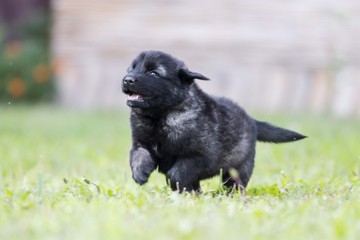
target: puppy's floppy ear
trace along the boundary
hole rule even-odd
[[[210,79],[201,74],[196,72],[193,72],[189,70],[186,68],[180,68],[178,74],[179,78],[182,80],[190,83],[194,81],[194,79],[207,80],[209,80]]]

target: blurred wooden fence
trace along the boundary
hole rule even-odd
[[[54,0],[53,54],[57,69],[58,100],[61,104],[84,107],[117,106],[124,106],[126,97],[121,94],[120,82],[131,60],[141,51],[147,49],[156,49],[169,52],[186,62],[189,68],[202,73],[213,80],[209,82],[200,82],[201,86],[211,93],[230,97],[248,109],[273,110],[299,110],[321,112],[330,112],[342,116],[360,114],[360,0],[304,0],[300,1],[286,0],[201,0],[197,1],[183,0],[168,1],[112,0],[101,1],[89,0]]]

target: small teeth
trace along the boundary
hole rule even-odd
[[[138,94],[132,94],[128,95],[128,100],[142,100],[142,96]]]

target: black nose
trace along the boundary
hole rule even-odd
[[[124,85],[125,84],[128,84],[129,85],[134,83],[135,82],[135,78],[134,78],[130,76],[126,76],[123,80]]]

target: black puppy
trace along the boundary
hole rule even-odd
[[[256,141],[272,142],[276,143],[296,141],[305,137],[301,134],[274,126],[267,123],[254,120],[241,108],[229,99],[211,97],[205,93],[194,83],[194,79],[208,80],[208,78],[198,73],[190,71],[183,62],[165,53],[158,51],[144,51],[132,63],[128,70],[127,75],[123,78],[122,87],[123,92],[128,95],[127,105],[131,107],[132,149],[130,153],[130,163],[133,179],[139,184],[146,183],[150,175],[156,168],[165,175],[173,190],[200,190],[200,180],[213,177],[223,171],[222,179],[225,186],[244,189],[247,185],[254,168],[255,147]]]

